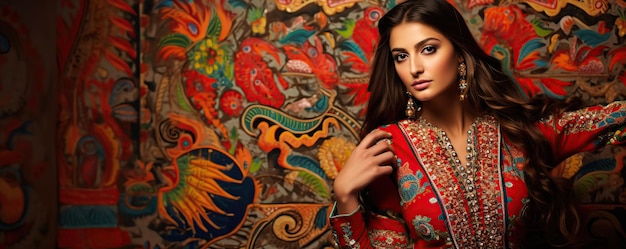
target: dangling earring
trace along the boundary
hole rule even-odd
[[[415,119],[416,111],[415,105],[413,99],[411,95],[407,90],[408,99],[407,104],[405,111],[405,113],[408,119]]]
[[[465,99],[467,91],[467,87],[468,87],[466,80],[467,71],[465,62],[461,62],[459,65],[458,69],[459,73],[459,85],[460,97],[459,95],[460,101],[462,101]]]

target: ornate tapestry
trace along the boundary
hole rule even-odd
[[[150,248],[320,248],[333,247],[328,218],[333,200],[332,181],[356,144],[367,98],[368,67],[378,38],[376,23],[386,10],[398,4],[393,0],[298,1],[286,0],[171,0],[155,1],[91,0],[59,0],[56,9],[56,122],[38,121],[40,126],[57,123],[54,152],[58,183],[58,248],[117,248],[127,246]],[[601,104],[626,98],[626,1],[605,1],[522,0],[510,1],[486,0],[452,1],[463,15],[484,50],[502,61],[505,69],[529,96],[542,92],[556,99],[579,95],[588,104]],[[612,146],[600,152],[574,155],[558,167],[556,172],[574,180],[577,197],[585,204],[585,228],[594,235],[618,241],[625,239],[626,191],[625,148]],[[27,82],[32,89],[46,79],[32,72],[27,78],[12,78],[21,58],[30,58],[29,72],[37,71],[37,59],[43,48],[30,49],[21,25],[28,16],[17,14],[18,4],[0,4],[0,83],[3,104],[0,119],[4,136],[0,136],[0,159],[16,151],[13,134],[21,134],[23,117],[11,107],[41,98],[43,94],[11,95],[4,91],[23,92],[22,85],[12,82]],[[15,179],[22,190],[36,185],[37,162],[13,164],[0,161],[0,185]],[[17,215],[0,208],[0,234],[22,235],[39,228],[26,221],[39,220],[49,225],[48,219]],[[21,237],[3,236],[0,240],[10,247],[19,245]],[[27,204],[36,195],[23,195]],[[6,207],[5,199],[0,198],[0,207]],[[0,186],[0,197],[8,191]],[[24,47],[15,46],[17,38]]]

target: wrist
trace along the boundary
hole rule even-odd
[[[358,195],[357,193],[353,193],[339,194],[335,193],[335,200],[340,204],[348,203],[353,202],[358,202]]]
[[[345,189],[339,188],[335,188],[335,200],[337,204],[337,212],[340,214],[345,214],[349,213],[354,212],[354,210],[358,208],[359,204],[358,197],[358,191],[349,191]]]
[[[338,203],[343,203],[358,199],[358,190],[350,187],[349,188],[349,184],[345,184],[338,181],[336,181],[340,179],[338,179],[333,183],[333,188],[335,199]]]

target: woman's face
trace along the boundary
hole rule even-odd
[[[406,22],[400,24],[392,29],[390,35],[390,47],[395,66],[396,71],[405,86],[411,94],[418,100],[422,102],[428,101],[439,98],[451,98],[455,96],[458,100],[458,67],[462,59],[456,52],[452,44],[445,36],[429,26],[415,22]]]

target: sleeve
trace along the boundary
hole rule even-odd
[[[549,117],[539,122],[538,126],[551,144],[557,160],[561,161],[570,156],[580,152],[585,152],[595,150],[607,145],[621,145],[626,144],[626,101],[617,101],[604,106],[593,106],[570,112],[565,112],[556,117]]]
[[[370,203],[374,210],[366,210],[360,207],[349,214],[338,215],[334,205],[330,218],[330,222],[334,238],[336,243],[339,248],[407,248],[410,244],[409,238],[405,224],[400,214],[399,197],[396,195],[390,195],[388,190],[395,187],[390,177],[382,177],[371,184],[368,188],[368,192],[371,199]]]

